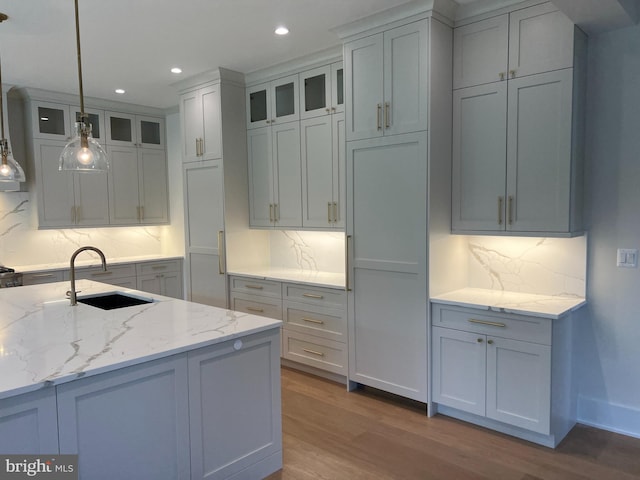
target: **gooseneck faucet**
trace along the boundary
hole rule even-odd
[[[71,306],[77,306],[77,293],[75,289],[75,260],[78,254],[84,251],[89,250],[96,252],[100,256],[102,263],[103,270],[107,272],[107,265],[105,257],[102,251],[96,247],[90,246],[85,246],[76,250],[72,255],[70,259],[70,291],[67,292],[67,294],[70,298]]]

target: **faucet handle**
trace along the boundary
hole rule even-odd
[[[72,291],[68,290],[65,295],[68,297],[72,296],[71,295],[71,292]],[[76,294],[81,293],[81,291],[77,291],[75,292]]]

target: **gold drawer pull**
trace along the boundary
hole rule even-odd
[[[168,268],[168,266],[166,265],[155,265],[157,266],[152,266],[152,269],[155,270],[160,270]]]
[[[498,327],[502,327],[502,328],[506,327],[506,324],[497,322],[486,321],[474,319],[468,319],[469,322],[472,323],[485,325]]]
[[[263,286],[255,285],[246,284],[245,287],[251,289],[262,290],[264,288]]]
[[[34,274],[33,273],[32,278],[47,278],[52,277],[55,275],[50,273],[45,273],[43,274]]]
[[[324,325],[324,321],[310,318],[304,317],[302,317],[302,320],[308,322],[318,324]]]
[[[113,271],[104,271],[100,272],[96,272],[89,274],[92,276],[100,276],[109,275],[113,274]]]
[[[303,349],[304,352],[308,353],[322,357],[324,357],[324,353],[308,349]]]
[[[311,298],[316,299],[322,299],[325,298],[321,295],[307,293],[303,293],[303,297]]]
[[[254,312],[263,313],[265,309],[253,307],[247,307],[246,306],[247,310]]]

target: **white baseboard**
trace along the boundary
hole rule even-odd
[[[577,418],[578,423],[637,438],[640,438],[640,409],[630,407],[621,405],[612,404],[603,400],[586,397],[578,395]]]

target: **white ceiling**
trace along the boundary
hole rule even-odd
[[[179,80],[220,66],[246,73],[339,45],[340,41],[331,29],[376,12],[407,2],[407,0],[79,0],[83,71],[85,95],[164,108],[177,105],[176,89],[170,85]],[[73,0],[0,0],[0,12],[7,14],[10,19],[0,25],[0,48],[4,83],[76,94],[78,90]],[[481,5],[489,2],[508,3],[514,0],[458,0],[459,4]],[[272,33],[278,24],[286,24],[292,33],[282,38]],[[592,0],[592,4],[626,3],[638,0]],[[184,72],[178,77],[168,71],[172,66],[180,66]],[[559,3],[582,4],[585,0],[563,0]],[[123,96],[114,94],[115,88],[123,88],[128,92]]]

